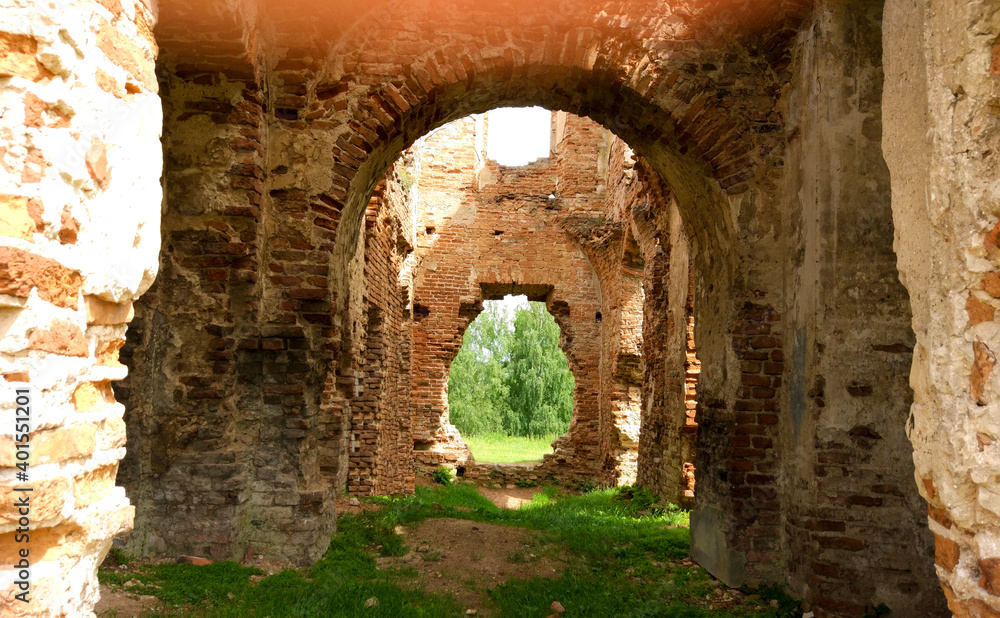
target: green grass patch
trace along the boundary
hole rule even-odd
[[[527,437],[508,436],[501,434],[485,434],[473,436],[463,437],[478,463],[509,463],[541,461],[544,455],[552,452],[552,442],[558,438],[558,433],[537,438]]]
[[[542,556],[561,556],[567,564],[559,578],[514,579],[497,585],[490,581],[466,580],[458,584],[487,591],[498,616],[523,617],[547,616],[551,602],[557,599],[571,616],[695,618],[755,616],[777,618],[796,616],[797,602],[775,589],[759,590],[759,598],[741,600],[737,606],[726,609],[709,609],[717,584],[702,568],[682,566],[689,550],[687,513],[670,506],[656,507],[652,494],[637,487],[600,490],[569,497],[553,486],[539,490],[534,500],[517,510],[499,509],[468,485],[417,487],[415,496],[368,498],[384,508],[342,515],[327,554],[309,570],[288,570],[262,579],[260,570],[225,562],[202,567],[183,564],[146,565],[124,572],[100,569],[101,582],[118,588],[133,577],[144,584],[127,589],[161,598],[164,607],[153,616],[291,617],[354,616],[462,617],[465,609],[448,595],[428,594],[414,585],[414,567],[378,570],[375,556],[401,556],[410,551],[395,530],[434,517],[450,517],[535,530],[531,551],[513,555],[511,561],[528,563]]]

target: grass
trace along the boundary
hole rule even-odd
[[[552,442],[558,438],[557,434],[537,438],[508,436],[501,434],[485,434],[483,435],[464,437],[465,442],[471,450],[477,462],[482,463],[509,463],[541,461],[544,454],[552,453]]]
[[[535,500],[517,510],[501,510],[480,495],[474,487],[453,485],[417,488],[414,496],[370,498],[384,508],[342,515],[327,554],[311,568],[301,571],[287,570],[265,578],[259,570],[227,562],[201,567],[185,564],[146,565],[127,572],[99,570],[101,582],[117,588],[133,577],[146,585],[140,592],[161,598],[162,608],[150,616],[292,617],[329,616],[363,616],[464,617],[464,608],[449,596],[426,593],[414,585],[414,569],[377,570],[375,555],[405,555],[408,550],[395,528],[433,517],[449,517],[520,527],[537,531],[532,553],[559,552],[569,560],[560,578],[513,579],[487,589],[498,616],[531,617],[548,615],[550,602],[558,599],[572,616],[653,618],[662,617],[691,618],[753,616],[776,618],[795,616],[798,603],[776,590],[761,590],[758,598],[743,599],[740,606],[724,610],[708,608],[717,584],[702,568],[682,566],[688,554],[687,513],[673,508],[654,508],[645,491],[601,490],[578,496],[564,496],[558,488],[548,487],[536,494]],[[531,553],[514,559],[532,560]],[[463,585],[474,588],[477,582],[470,580]],[[377,606],[366,603],[377,597]]]

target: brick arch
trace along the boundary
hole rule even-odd
[[[701,230],[706,246],[731,235],[724,194],[737,195],[765,175],[763,167],[779,158],[781,117],[773,106],[782,75],[774,70],[781,67],[792,29],[777,29],[767,53],[735,43],[709,53],[684,39],[706,15],[730,25],[747,17],[739,11],[720,20],[726,2],[710,3],[697,15],[681,14],[656,1],[628,7],[629,20],[621,19],[621,6],[542,2],[518,7],[478,8],[467,20],[430,3],[392,3],[369,19],[363,19],[321,54],[344,53],[345,60],[332,67],[309,57],[287,57],[275,63],[273,75],[286,86],[272,104],[294,108],[303,119],[289,124],[294,127],[326,122],[336,138],[332,151],[336,163],[328,190],[346,224],[339,230],[338,259],[342,261],[355,243],[358,219],[372,189],[398,153],[422,135],[450,121],[497,106],[536,104],[593,118],[632,145],[674,188],[693,228]],[[378,51],[390,40],[404,41],[390,52]],[[663,11],[677,13],[678,24],[665,23]],[[787,9],[773,13],[778,17],[797,12]]]
[[[529,296],[529,300],[542,301],[560,329],[559,347],[567,360],[576,384],[573,395],[573,411],[569,428],[553,445],[554,452],[530,472],[535,478],[558,479],[573,483],[596,482],[606,483],[612,480],[612,471],[601,467],[606,463],[600,455],[600,416],[602,412],[593,394],[599,387],[596,356],[587,352],[599,344],[599,338],[584,330],[592,319],[590,311],[600,306],[595,289],[591,301],[570,298],[569,291],[562,286],[558,289],[552,283],[481,282],[477,285],[483,291],[474,303],[461,303],[459,310],[461,320],[447,333],[454,336],[455,346],[445,351],[443,380],[446,385],[451,364],[461,348],[463,334],[482,310],[484,301],[497,299],[488,290],[499,285],[513,290],[511,294],[522,294],[527,289],[549,288],[545,297]],[[441,400],[440,419],[414,420],[415,449],[414,458],[418,469],[426,473],[443,464],[467,467],[466,476],[486,478],[493,467],[487,466],[477,472],[473,467],[473,456],[456,427],[450,423],[448,400],[447,395]],[[416,385],[426,376],[425,372],[415,369],[413,377]],[[422,450],[421,444],[432,444],[435,450]],[[415,398],[422,393],[415,385]],[[508,479],[518,480],[512,475]]]
[[[759,193],[749,188],[774,182],[768,171],[781,166],[781,116],[776,110],[776,76],[765,58],[749,58],[746,47],[704,54],[692,49],[668,58],[650,51],[650,46],[667,44],[664,35],[648,36],[624,29],[602,31],[564,19],[564,29],[539,33],[486,30],[449,39],[414,42],[407,53],[385,58],[366,56],[364,41],[354,41],[343,48],[361,50],[323,77],[288,89],[289,95],[276,97],[274,106],[292,105],[302,119],[289,122],[287,127],[309,129],[308,118],[317,118],[318,129],[330,132],[334,165],[327,194],[338,214],[331,258],[332,300],[345,325],[364,282],[347,266],[357,254],[360,223],[371,193],[394,159],[420,136],[461,117],[506,105],[539,105],[591,118],[625,141],[669,187],[695,250],[699,270],[707,274],[695,306],[713,319],[699,322],[706,364],[719,368],[712,389],[722,401],[732,393],[731,342],[727,334],[738,308],[731,302],[738,240],[735,217],[741,203]],[[374,25],[360,36],[372,41],[394,40],[392,25]],[[350,328],[341,328],[341,349],[349,349]],[[728,63],[744,78],[725,82]],[[316,225],[330,229],[330,222],[316,217]],[[449,23],[440,23],[437,30],[447,34]],[[741,86],[741,98],[726,94]],[[275,65],[279,82],[283,64]]]
[[[450,121],[496,107],[538,105],[592,118],[633,146],[673,188],[686,209],[692,229],[705,230],[706,241],[711,239],[708,230],[721,226],[722,236],[731,236],[730,219],[725,213],[725,195],[742,193],[760,168],[748,123],[723,111],[710,83],[698,88],[702,94],[674,93],[690,100],[677,99],[672,110],[655,103],[662,90],[671,91],[680,84],[676,77],[651,71],[637,80],[651,83],[646,93],[630,87],[613,71],[582,70],[576,67],[520,64],[508,57],[509,64],[489,68],[477,74],[454,73],[455,81],[431,87],[417,99],[412,89],[386,84],[373,92],[355,109],[350,131],[339,136],[333,154],[341,164],[335,170],[331,193],[339,197],[346,226],[339,231],[344,236],[337,249],[352,247],[357,228],[353,225],[374,186],[397,155],[417,138]],[[509,82],[489,83],[493,77],[510,75]],[[412,87],[423,91],[422,79],[414,77]],[[469,61],[487,67],[488,63],[481,58]],[[433,68],[434,60],[427,60],[425,66]]]
[[[757,163],[753,160],[751,147],[734,145],[746,131],[737,131],[735,122],[702,123],[709,135],[683,133],[676,130],[667,111],[658,108],[652,116],[646,115],[648,102],[633,90],[618,90],[611,102],[598,108],[595,101],[575,100],[571,93],[588,83],[587,74],[564,67],[535,68],[557,85],[546,87],[530,83],[528,78],[521,79],[521,93],[517,96],[503,93],[501,88],[484,84],[470,91],[463,81],[432,92],[436,93],[394,120],[380,105],[355,113],[379,125],[372,127],[359,122],[337,139],[338,159],[350,164],[338,165],[332,191],[339,196],[340,220],[332,258],[334,264],[348,264],[355,248],[361,215],[372,187],[393,158],[423,131],[408,128],[407,119],[412,118],[418,121],[417,125],[430,130],[453,119],[500,105],[540,105],[586,115],[610,128],[633,145],[670,184],[684,213],[690,236],[699,240],[704,270],[712,270],[720,280],[714,291],[723,293],[733,282],[726,280],[733,267],[730,252],[723,246],[735,236],[726,193],[727,183],[740,179],[751,180]],[[336,275],[350,270],[334,269],[333,293],[342,315],[348,314],[349,291],[358,284]],[[707,158],[694,149],[697,137],[707,140],[720,133],[728,135],[718,142],[722,151],[713,170]],[[745,187],[744,183],[728,184],[729,192],[740,193]],[[591,87],[590,91],[614,92],[614,85],[605,82],[602,89]],[[738,169],[721,182],[714,177]]]

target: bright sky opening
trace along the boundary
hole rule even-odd
[[[540,158],[547,158],[550,153],[551,111],[540,107],[526,108],[497,108],[488,112],[487,158],[506,166],[524,166]]]

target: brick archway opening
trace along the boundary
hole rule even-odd
[[[579,457],[573,445],[587,439],[578,435],[578,428],[593,424],[594,406],[579,405],[578,397],[587,387],[588,376],[581,376],[584,382],[581,389],[576,389],[576,375],[585,371],[577,357],[582,353],[562,328],[569,325],[570,309],[566,301],[554,299],[553,286],[534,284],[480,284],[482,299],[471,306],[463,305],[462,314],[472,317],[465,323],[469,326],[482,315],[487,303],[496,302],[510,296],[524,296],[530,302],[544,304],[547,315],[552,318],[560,332],[559,342],[560,352],[567,362],[567,369],[573,377],[573,389],[570,394],[572,410],[565,427],[551,444],[550,451],[536,461],[501,463],[478,459],[452,418],[453,396],[450,379],[457,352],[448,363],[448,387],[444,424],[446,436],[454,426],[454,438],[444,442],[415,439],[414,448],[418,470],[427,472],[434,466],[443,463],[462,471],[460,475],[473,480],[507,485],[521,481],[535,483],[549,481],[572,483],[582,477],[583,470],[573,470]],[[592,477],[586,477],[586,481],[593,481]],[[432,454],[431,449],[438,451]]]

